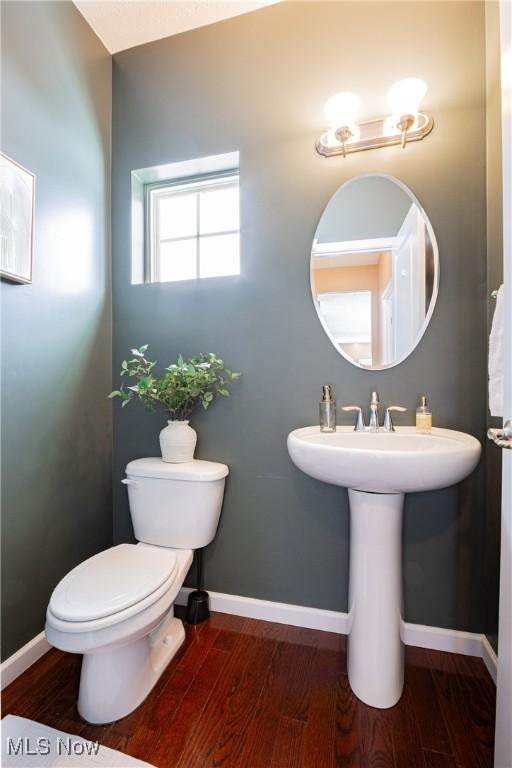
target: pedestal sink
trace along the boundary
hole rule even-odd
[[[348,674],[352,689],[362,701],[374,707],[387,708],[393,706],[400,698],[403,686],[403,647],[400,637],[402,606],[401,544],[402,532],[402,512],[405,493],[439,489],[460,482],[473,471],[479,460],[481,449],[479,441],[470,435],[452,430],[433,428],[431,434],[418,434],[413,427],[399,427],[393,432],[356,432],[350,427],[339,427],[335,433],[321,433],[317,425],[296,430],[288,436],[288,453],[296,466],[314,479],[349,488],[350,520]]]

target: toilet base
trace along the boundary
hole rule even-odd
[[[78,703],[78,711],[83,720],[95,725],[105,724],[121,719],[136,709],[146,698],[177,651],[185,640],[185,633],[182,621],[174,617],[172,607],[165,619],[152,633],[126,645],[119,646],[88,654],[83,655]]]

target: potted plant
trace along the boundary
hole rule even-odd
[[[131,380],[132,384],[122,383],[120,388],[110,393],[109,398],[121,398],[123,408],[135,399],[139,399],[147,410],[153,411],[158,407],[163,407],[169,414],[168,425],[160,433],[160,443],[163,461],[174,463],[188,462],[193,459],[197,436],[196,432],[189,424],[189,417],[194,410],[201,406],[206,410],[217,396],[228,397],[230,393],[228,388],[229,382],[238,378],[241,374],[225,368],[224,362],[213,353],[201,354],[185,361],[180,354],[177,361],[166,367],[163,375],[157,378],[153,372],[156,362],[147,360],[146,355],[148,344],[131,350],[131,358],[122,362],[120,375]]]

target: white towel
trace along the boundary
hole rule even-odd
[[[501,285],[497,294],[496,305],[493,318],[489,341],[489,359],[488,363],[489,381],[489,409],[492,416],[499,417],[503,417],[504,373],[504,325],[505,321],[504,294],[504,286]]]

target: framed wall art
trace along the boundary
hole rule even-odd
[[[22,283],[32,283],[33,237],[35,193],[35,175],[4,154],[0,152],[0,277],[7,280]]]

